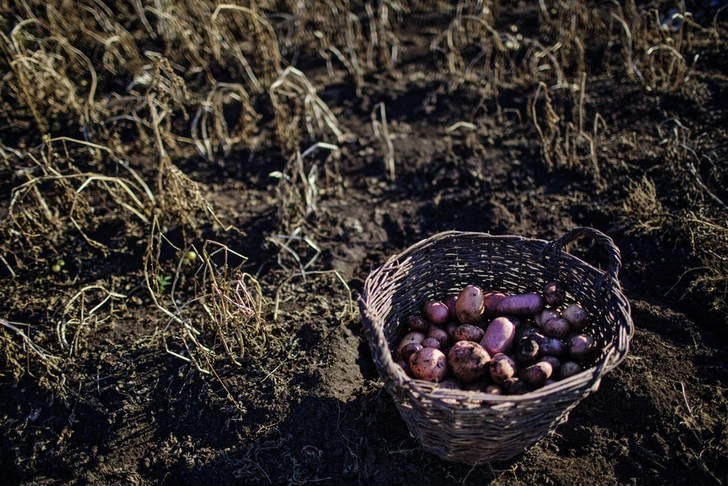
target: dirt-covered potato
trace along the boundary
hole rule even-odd
[[[422,347],[429,347],[438,349],[442,350],[442,346],[439,340],[434,337],[426,337],[421,343]]]
[[[522,366],[527,366],[533,364],[538,359],[540,346],[536,337],[532,335],[528,335],[523,337],[516,343],[514,357],[518,364]]]
[[[527,382],[531,388],[539,388],[543,386],[546,380],[550,378],[553,372],[553,369],[550,363],[546,361],[540,361],[524,369],[518,376]]]
[[[440,347],[443,348],[447,346],[451,341],[450,337],[447,332],[443,329],[439,327],[435,326],[430,326],[426,338],[433,338],[440,342]]]
[[[451,342],[455,342],[456,341],[455,336],[455,332],[460,325],[459,323],[455,321],[450,321],[452,322],[447,323],[445,327],[444,328],[451,340]]]
[[[568,344],[569,352],[569,356],[575,361],[579,363],[583,363],[594,358],[598,350],[595,340],[591,336],[584,334],[578,334],[571,337]]]
[[[540,358],[540,361],[544,361],[549,363],[551,366],[553,370],[553,372],[552,376],[555,376],[560,368],[561,364],[561,360],[558,358],[554,356],[550,355],[545,355]]]
[[[490,375],[494,383],[501,385],[507,380],[515,375],[517,370],[517,364],[511,357],[503,353],[499,353],[494,355],[489,363],[489,369]]]
[[[552,307],[557,307],[563,304],[566,294],[565,290],[562,283],[558,281],[553,281],[548,283],[544,286],[543,293],[544,300],[547,306]]]
[[[447,353],[447,361],[455,378],[465,384],[474,382],[484,378],[489,372],[488,364],[491,358],[487,351],[480,344],[470,341],[459,341],[454,344]]]
[[[447,359],[444,353],[438,349],[432,348],[426,348],[424,347],[410,356],[408,363],[413,377],[424,380],[434,382],[442,381],[446,377],[448,366]]]
[[[506,395],[519,395],[527,393],[530,391],[530,387],[526,381],[522,380],[517,377],[512,377],[505,381],[502,386],[503,390]]]
[[[401,348],[400,352],[400,356],[402,360],[407,361],[411,355],[418,351],[424,347],[426,347],[422,344],[413,342],[407,344]]]
[[[548,322],[551,318],[561,317],[560,313],[558,310],[546,308],[540,312],[534,315],[534,322],[540,329],[544,323]]]
[[[483,292],[481,288],[475,285],[467,285],[460,293],[455,303],[457,319],[462,324],[477,324],[481,319],[484,312],[484,305]]]
[[[567,344],[562,340],[558,338],[550,337],[544,337],[538,340],[539,346],[539,356],[549,355],[550,356],[561,357],[565,355],[567,351]]]
[[[584,308],[579,304],[572,304],[562,311],[562,317],[567,320],[570,324],[572,330],[576,332],[581,332],[584,328],[586,324],[587,320],[587,314]]]
[[[536,327],[527,324],[516,328],[514,340],[514,344],[524,337],[528,336],[532,336],[543,337],[540,329]]]
[[[462,324],[455,329],[453,337],[455,342],[460,341],[467,341],[480,342],[484,335],[484,332],[482,328],[469,324]]]
[[[583,368],[577,363],[573,361],[567,361],[561,363],[559,370],[559,379],[563,380],[582,372]]]
[[[413,314],[406,317],[404,321],[409,330],[422,333],[426,333],[429,326],[430,325],[424,317],[416,314]]]
[[[402,348],[408,344],[413,343],[420,344],[426,337],[426,335],[422,333],[414,331],[411,331],[404,335],[402,339],[399,342],[397,346],[394,354],[396,355],[395,359],[401,359],[401,352]]]
[[[570,326],[569,322],[565,319],[560,317],[554,317],[542,324],[543,333],[549,337],[553,337],[563,339],[569,334],[570,330]]]

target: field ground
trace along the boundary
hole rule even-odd
[[[217,5],[207,0],[64,1],[0,1],[0,95],[0,418],[0,469],[7,484],[497,484],[501,485],[728,484],[728,41],[726,2],[467,1],[343,0],[237,2]],[[596,228],[612,237],[622,254],[621,284],[631,304],[636,330],[628,358],[571,412],[569,421],[528,451],[508,461],[470,466],[441,460],[418,447],[381,384],[362,331],[356,300],[368,274],[392,255],[429,236],[451,228],[554,240],[578,225]],[[585,240],[569,250],[596,266],[604,264],[598,247]]]

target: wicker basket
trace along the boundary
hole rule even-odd
[[[378,371],[411,433],[424,449],[446,460],[472,464],[488,461],[506,461],[525,451],[568,419],[569,412],[583,399],[598,388],[602,377],[626,357],[634,329],[628,301],[623,294],[617,278],[621,263],[619,251],[610,238],[592,228],[578,228],[552,242],[513,236],[493,236],[481,233],[451,231],[438,234],[414,245],[390,259],[367,277],[359,303],[366,336]],[[539,291],[548,281],[559,279],[567,289],[567,302],[579,302],[588,312],[591,324],[587,330],[601,346],[601,353],[594,366],[575,376],[523,395],[505,396],[440,388],[437,384],[411,378],[393,361],[390,346],[398,342],[406,331],[403,321],[406,316],[420,311],[424,302],[461,290],[466,284],[478,284],[485,290],[499,290],[514,293]],[[570,241],[589,236],[606,250],[609,259],[607,271],[601,271],[563,250]]]

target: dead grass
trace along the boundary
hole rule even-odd
[[[692,250],[701,260],[703,264],[689,285],[689,290],[704,295],[713,296],[708,303],[712,309],[721,313],[728,319],[728,218],[725,212],[720,213],[716,216],[712,216],[701,211],[689,211],[680,218],[679,222],[684,232],[688,235]]]
[[[448,71],[453,77],[453,84],[466,80],[485,84],[486,92],[491,97],[496,97],[498,87],[504,82],[505,54],[508,50],[495,26],[497,7],[497,2],[474,2],[467,0],[461,0],[457,4],[453,18],[448,28],[435,38],[430,45],[430,50],[437,55],[442,55]],[[510,49],[517,49],[516,45]],[[513,39],[507,38],[513,43]]]
[[[728,209],[728,205],[719,195],[722,180],[726,177],[727,173],[716,163],[717,155],[702,148],[701,136],[695,136],[690,128],[679,120],[670,118],[663,121],[657,128],[660,140],[659,144],[662,148],[676,187],[680,189],[690,205],[697,204],[702,206],[707,204],[714,205],[722,209]]]
[[[213,160],[219,157],[223,158],[228,156],[233,148],[237,146],[256,146],[252,138],[256,130],[256,126],[259,116],[251,104],[251,98],[241,83],[217,83],[209,92],[204,102],[199,105],[191,126],[192,137],[201,156],[207,160]],[[231,127],[226,120],[226,112],[236,110],[240,113]]]
[[[31,17],[17,23],[9,33],[0,32],[0,48],[12,72],[12,77],[7,83],[8,88],[16,100],[30,112],[39,131],[45,135],[59,118],[78,120],[82,126],[90,122],[97,84],[97,74],[89,58],[59,33],[37,18]]]
[[[18,172],[26,181],[18,185],[13,189],[7,217],[0,225],[10,246],[16,246],[20,251],[10,251],[20,263],[25,255],[37,260],[47,250],[57,255],[61,252],[57,247],[72,233],[79,233],[91,246],[104,250],[106,246],[90,237],[89,233],[105,221],[116,220],[121,216],[124,220],[131,218],[141,224],[149,223],[150,214],[149,207],[155,200],[149,188],[132,168],[124,161],[113,156],[106,148],[71,139],[50,139],[38,153],[26,153],[34,165]],[[128,176],[114,176],[79,170],[76,166],[76,156],[81,161],[102,158],[112,162]]]
[[[684,10],[671,9],[666,11],[659,11],[654,8],[640,9],[633,0],[622,5],[615,3],[611,16],[613,22],[611,30],[621,41],[625,72],[632,80],[641,84],[647,92],[673,93],[685,87],[691,79],[690,74],[693,64],[698,58],[687,59],[687,55],[694,47],[694,32],[698,31],[709,34],[708,38],[717,36],[716,28],[704,28],[694,21],[692,13]]]
[[[654,181],[644,174],[641,179],[636,181],[631,181],[627,189],[627,196],[623,204],[625,212],[625,217],[628,222],[625,229],[629,233],[647,233],[663,229],[668,217],[659,199]]]
[[[606,124],[599,113],[595,113],[592,119],[588,118],[585,106],[585,100],[587,95],[586,82],[586,74],[584,73],[579,84],[570,85],[568,91],[555,87],[550,89],[543,83],[539,84],[530,107],[530,117],[538,133],[541,144],[541,157],[549,170],[558,169],[566,169],[589,175],[598,187],[602,187],[605,183],[602,179],[598,146],[602,140],[602,134],[606,129]],[[554,96],[559,96],[559,105],[554,102]]]
[[[214,374],[214,367],[221,357],[226,357],[233,365],[240,366],[249,358],[261,356],[270,344],[270,327],[263,318],[267,304],[257,280],[251,275],[240,270],[247,259],[223,244],[207,240],[199,251],[192,246],[185,253],[193,252],[199,256],[199,265],[191,279],[183,278],[185,262],[181,259],[168,289],[158,289],[155,298],[159,307],[170,318],[161,333],[167,352],[193,364],[201,373]],[[179,287],[194,282],[194,297],[181,302],[176,295],[184,290]]]
[[[354,82],[358,90],[364,85],[364,77],[371,72],[392,69],[398,64],[400,41],[394,30],[393,23],[398,24],[398,19],[409,7],[400,1],[364,2],[364,13],[356,13],[352,11],[354,2],[347,0],[316,0],[306,3],[287,1],[278,6],[276,16],[281,18],[277,25],[282,52],[295,60],[300,56],[315,54],[325,60],[329,75],[333,79],[339,78],[336,67],[340,65]]]
[[[125,300],[127,296],[106,288],[103,284],[87,285],[74,294],[64,305],[61,314],[57,319],[56,330],[61,350],[70,358],[78,353],[87,334],[98,329],[102,325],[114,317],[114,306],[116,301]]]
[[[317,94],[316,89],[304,74],[296,68],[288,67],[280,75],[276,81],[271,84],[269,93],[276,119],[276,131],[278,138],[278,143],[288,151],[292,151],[300,147],[302,142],[311,142],[339,143],[343,141],[344,135],[335,116]]]
[[[554,68],[578,76],[586,70],[586,45],[592,46],[606,45],[608,41],[607,26],[604,20],[603,11],[587,2],[580,0],[569,1],[539,0],[539,31],[551,40],[548,50],[556,62]]]
[[[322,193],[331,193],[340,189],[340,179],[338,173],[339,148],[335,145],[318,143],[302,153],[298,152],[290,158],[283,171],[270,174],[279,179],[276,191],[276,197],[278,208],[278,231],[269,237],[268,241],[280,249],[277,258],[278,264],[288,272],[296,272],[304,274],[313,266],[321,251],[316,241],[314,220],[320,215],[319,200]]]
[[[24,376],[29,375],[39,380],[40,384],[48,386],[61,396],[66,395],[65,376],[63,372],[63,360],[36,343],[32,337],[32,326],[26,324],[0,319],[0,347],[2,351],[0,361],[3,365],[0,369],[0,376],[7,376],[8,372],[12,381],[16,383]]]
[[[249,8],[233,4],[218,4],[211,16],[211,20],[208,28],[213,56],[220,61],[224,61],[224,55],[232,53],[236,64],[236,70],[245,77],[254,91],[260,93],[264,92],[281,70],[281,57],[276,34],[271,24],[267,21],[256,7]]]

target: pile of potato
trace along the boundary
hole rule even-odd
[[[494,394],[523,394],[579,373],[593,362],[599,353],[598,345],[593,338],[584,332],[587,322],[587,314],[580,304],[564,305],[565,292],[560,282],[550,282],[539,292],[510,295],[498,291],[485,292],[477,285],[467,285],[460,293],[447,295],[440,301],[427,301],[419,314],[407,316],[405,320],[408,330],[393,351],[394,359],[410,377],[439,383],[443,387],[457,389],[481,391]]]

